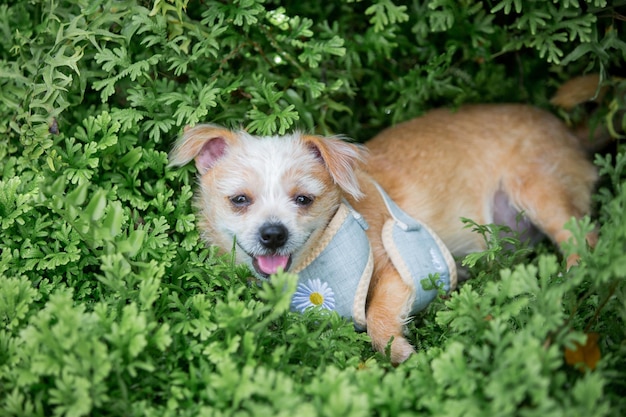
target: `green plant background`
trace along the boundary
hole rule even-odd
[[[452,416],[612,416],[626,415],[626,201],[624,148],[618,138],[624,128],[625,84],[620,77],[626,57],[624,2],[598,0],[504,1],[261,1],[7,0],[0,2],[0,374],[0,416],[220,416],[371,416],[431,415]],[[184,125],[208,121],[266,136],[298,129],[321,134],[344,134],[362,142],[383,128],[433,108],[472,102],[524,102],[550,109],[549,98],[564,81],[585,73],[598,73],[613,94],[598,106],[595,118],[615,136],[607,151],[594,156],[603,178],[594,199],[601,238],[593,253],[585,247],[568,248],[582,254],[581,266],[566,272],[557,252],[547,243],[534,250],[491,237],[489,250],[466,259],[474,278],[447,299],[438,300],[408,328],[419,353],[395,369],[384,355],[373,353],[366,335],[355,332],[349,322],[321,311],[288,312],[294,277],[280,275],[262,287],[248,284],[248,271],[201,243],[191,204],[195,178],[194,166],[168,170],[167,153]],[[589,332],[598,333],[602,357],[594,370],[582,371],[565,363],[564,349],[584,342]],[[593,226],[588,219],[569,225],[579,237]],[[469,224],[487,237],[494,226]],[[585,106],[560,116],[576,121]]]

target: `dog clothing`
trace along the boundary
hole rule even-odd
[[[298,285],[291,304],[293,311],[304,311],[307,307],[318,306],[336,311],[340,316],[352,318],[357,329],[366,330],[365,310],[369,286],[373,271],[373,254],[366,232],[368,225],[362,216],[344,200],[326,229],[314,251],[292,271],[298,274]],[[375,183],[391,216],[386,222],[382,230],[382,243],[394,266],[406,284],[413,289],[407,312],[409,316],[423,310],[437,295],[437,291],[428,278],[437,274],[436,284],[447,292],[454,289],[457,283],[456,266],[451,254],[438,236],[426,225],[414,219],[397,206],[382,188]],[[422,281],[427,284],[425,289]]]

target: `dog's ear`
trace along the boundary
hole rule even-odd
[[[205,124],[201,124],[191,128],[186,127],[182,136],[175,144],[169,156],[170,161],[168,166],[182,166],[194,159],[198,172],[202,175],[206,173],[225,153],[230,142],[236,139],[236,135],[230,130],[215,125]]]
[[[365,149],[361,146],[346,141],[340,138],[334,137],[322,137],[306,135],[302,138],[316,156],[324,163],[336,184],[337,184],[346,192],[358,200],[362,195],[355,170],[360,163],[364,161],[366,154]]]

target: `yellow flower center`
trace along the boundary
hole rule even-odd
[[[315,292],[311,293],[309,298],[311,303],[316,306],[322,305],[324,301],[324,299],[323,295],[318,292]]]

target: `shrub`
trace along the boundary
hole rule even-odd
[[[597,72],[613,94],[601,102],[595,115],[616,139],[624,130],[625,84],[619,77],[626,56],[623,9],[605,1],[437,0],[401,3],[388,0],[326,2],[178,0],[35,0],[0,4],[0,190],[0,416],[167,415],[389,415],[502,416],[621,415],[625,414],[626,336],[626,194],[624,146],[617,140],[595,158],[603,178],[595,198],[601,238],[595,250],[571,247],[582,255],[581,265],[567,272],[551,246],[544,245],[530,254],[524,246],[507,253],[495,239],[487,252],[467,259],[475,278],[445,300],[436,301],[409,329],[419,353],[397,368],[371,349],[366,335],[355,332],[349,322],[321,311],[288,312],[294,279],[281,274],[262,287],[248,284],[248,271],[201,243],[191,205],[195,168],[167,169],[167,152],[184,125],[210,121],[260,134],[280,134],[297,128],[322,134],[343,133],[362,141],[381,129],[440,105],[454,106],[469,102],[525,102],[549,108],[548,100],[561,83],[582,73]],[[593,226],[588,219],[569,225],[579,237]],[[560,115],[575,121],[584,107]]]

